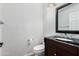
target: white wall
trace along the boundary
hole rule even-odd
[[[1,11],[2,9],[1,17],[5,24],[4,23],[2,34],[2,41],[4,41],[4,44],[2,48],[2,55],[23,55],[28,53],[32,50],[30,49],[37,44],[42,41],[43,37],[43,26],[42,22],[43,18],[43,4],[39,4],[33,3],[35,4],[31,3],[15,3],[17,4],[13,3],[14,4],[10,3],[11,4],[5,3],[7,4],[2,4],[2,8],[0,8]],[[33,39],[32,43],[31,41],[31,48],[29,48],[30,46],[26,45],[29,43],[27,43],[27,39],[28,39],[31,38]]]
[[[2,25],[0,23],[0,43],[2,39]],[[0,21],[2,17],[2,5],[4,4],[0,4]],[[2,53],[2,49],[0,47],[0,56]]]
[[[55,29],[55,8],[59,6],[58,5],[62,5],[61,4],[57,4],[57,5],[58,6],[53,6],[53,8],[49,8],[47,3],[46,5],[45,3],[45,9],[44,22],[44,36],[48,36],[55,35],[56,34]]]

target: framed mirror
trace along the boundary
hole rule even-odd
[[[56,9],[56,32],[61,33],[70,33],[79,34],[79,3],[68,3],[66,4],[65,4],[57,8]]]

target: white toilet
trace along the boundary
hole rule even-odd
[[[44,54],[44,47],[45,49],[44,44],[38,44],[40,45],[36,45],[33,49],[35,56],[43,56]]]
[[[45,45],[44,47],[44,42],[41,44],[39,44],[34,47],[32,52],[29,53],[24,55],[25,56],[44,56],[44,51]]]

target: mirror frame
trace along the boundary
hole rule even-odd
[[[72,4],[74,3],[68,3],[66,4],[65,4],[61,6],[56,8],[56,32],[59,33],[68,33],[75,34],[79,34],[79,31],[66,30],[58,30],[58,10],[62,9],[63,8]]]

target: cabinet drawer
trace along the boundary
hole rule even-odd
[[[45,42],[48,42],[45,44],[50,44],[50,46],[53,46],[54,45],[55,47],[57,42],[50,39],[45,38]]]

